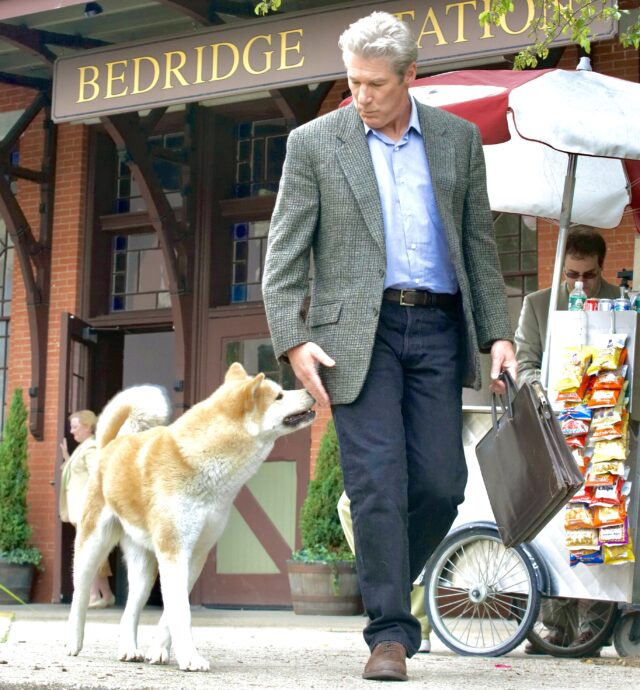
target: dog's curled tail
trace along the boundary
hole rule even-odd
[[[140,432],[155,426],[165,425],[169,422],[171,413],[171,405],[167,392],[163,387],[154,385],[141,385],[128,388],[115,395],[107,404],[98,418],[96,430],[96,442],[99,449],[104,447],[117,436]]]

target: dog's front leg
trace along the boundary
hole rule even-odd
[[[191,627],[191,614],[189,600],[189,577],[188,554],[180,554],[176,560],[168,559],[158,555],[164,610],[163,618],[168,626],[178,665],[181,670],[190,671],[207,671],[210,667],[209,662],[199,655],[193,641]]]
[[[151,664],[167,664],[170,658],[171,640],[171,634],[168,626],[166,610],[164,610],[155,631],[153,642],[147,650],[146,659]]]

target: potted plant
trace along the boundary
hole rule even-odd
[[[29,543],[32,531],[27,518],[27,504],[26,500],[29,477],[29,471],[27,459],[27,411],[22,395],[22,390],[18,388],[14,391],[6,419],[0,449],[0,604],[29,601],[35,568],[41,566],[41,552]]]
[[[294,552],[287,564],[294,612],[299,614],[349,615],[361,613],[363,608],[358,584],[354,558],[345,539],[337,511],[337,503],[343,491],[343,478],[340,466],[338,442],[333,421],[329,421],[327,428],[322,438],[315,470],[315,477],[310,481],[307,494],[301,510],[300,525],[302,548]]]

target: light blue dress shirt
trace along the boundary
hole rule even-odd
[[[434,195],[428,163],[415,101],[411,98],[411,115],[407,130],[398,142],[365,125],[368,144],[372,158],[381,201],[384,225],[387,267],[384,287],[426,289],[434,292],[455,294],[458,290],[458,284],[453,265],[450,259],[448,245]]]

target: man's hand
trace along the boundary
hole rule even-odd
[[[319,346],[312,342],[307,342],[287,350],[289,361],[298,379],[321,407],[326,407],[330,406],[330,400],[318,373],[318,365],[333,367],[336,363]]]
[[[497,379],[502,370],[508,371],[515,382],[517,379],[517,363],[512,343],[507,340],[497,340],[492,344],[491,351],[491,371],[490,375],[491,379],[490,388],[492,392],[501,395],[505,393],[506,388],[505,383]]]

